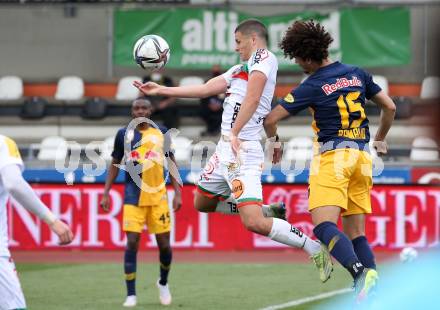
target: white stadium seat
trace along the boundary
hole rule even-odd
[[[134,100],[139,97],[139,90],[135,87],[133,86],[133,82],[136,81],[142,81],[142,78],[135,76],[128,76],[121,78],[118,83],[117,90],[115,98],[118,100],[125,101],[130,101]]]
[[[99,149],[101,156],[104,160],[108,161],[112,159],[111,153],[112,155],[114,145],[114,141],[115,137],[113,136],[109,136],[111,137],[108,137],[100,144]]]
[[[427,137],[418,137],[413,140],[410,156],[410,159],[416,161],[434,161],[439,159],[439,155],[438,146],[436,142],[432,139]]]
[[[383,91],[388,95],[389,93],[389,85],[388,81],[386,77],[381,75],[373,75],[372,78],[373,78],[373,82],[380,86]]]
[[[440,98],[440,77],[434,76],[428,76],[430,77],[425,77],[422,83],[421,89],[421,93],[420,95],[421,99],[431,99]]]
[[[179,86],[200,85],[204,84],[204,80],[200,77],[196,76],[189,76],[182,78],[179,82]]]
[[[68,151],[68,147],[67,142],[63,137],[57,136],[48,136],[43,139],[40,145],[40,150],[37,156],[38,160],[49,160],[64,159],[67,155]]]
[[[0,79],[0,100],[16,100],[20,99],[23,95],[23,84],[22,79],[16,76],[5,76],[1,78]]]
[[[177,136],[177,137],[172,138],[172,148],[174,151],[174,156],[177,162],[189,162],[191,158],[192,149],[191,145],[192,141],[189,139],[185,137],[181,136]]]
[[[179,82],[179,86],[184,86],[201,85],[205,83],[205,82],[201,77],[195,76],[189,76],[182,78]],[[180,98],[180,100],[182,100],[192,102],[198,102],[201,100],[197,98]]]
[[[58,81],[57,88],[55,95],[55,100],[74,101],[81,100],[84,95],[84,84],[83,80],[79,77],[75,76],[65,76]]]

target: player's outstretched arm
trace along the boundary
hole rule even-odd
[[[55,217],[54,215],[42,202],[22,176],[20,168],[17,165],[13,164],[4,167],[0,170],[0,174],[4,187],[15,200],[27,210],[34,214],[47,223],[51,229],[59,238],[61,245],[69,244],[73,239],[73,233],[67,225]]]
[[[396,110],[396,106],[392,100],[384,91],[381,91],[370,99],[378,105],[381,110],[379,125],[373,144],[373,146],[376,150],[378,155],[387,154],[387,146],[385,142],[385,139],[394,119]]]
[[[148,82],[143,84],[137,80],[132,84],[141,91],[144,95],[155,96],[177,97],[184,98],[203,98],[219,94],[226,92],[227,88],[227,83],[225,79],[221,75],[211,79],[202,85],[193,85],[177,87],[169,87],[163,86],[153,82]]]

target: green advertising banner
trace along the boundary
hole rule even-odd
[[[235,44],[234,37],[234,28],[243,20],[250,18],[258,18],[267,26],[269,33],[268,48],[277,55],[281,69],[293,68],[291,60],[285,59],[278,45],[286,29],[295,20],[313,19],[322,23],[335,39],[330,48],[331,59],[338,59],[344,62],[364,67],[398,65],[409,64],[411,55],[410,36],[410,16],[407,8],[376,9],[366,8],[344,9],[326,14],[314,12],[304,12],[273,16],[257,17],[229,10],[180,8],[163,10],[116,10],[114,18],[114,41],[113,60],[116,65],[129,66],[136,66],[132,54],[133,44],[142,36],[148,34],[156,34],[161,36],[169,43],[171,51],[171,57],[167,67],[178,69],[209,69],[214,63],[226,68],[239,63],[238,55],[234,51]]]

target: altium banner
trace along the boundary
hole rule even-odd
[[[170,46],[171,52],[171,57],[167,67],[177,69],[208,69],[214,64],[219,64],[223,67],[229,67],[240,62],[238,56],[234,51],[234,30],[239,23],[248,18],[258,18],[267,26],[269,33],[268,48],[277,55],[281,70],[293,69],[291,60],[285,59],[278,45],[286,29],[293,21],[313,19],[321,22],[334,38],[330,50],[332,59],[337,59],[347,63],[365,67],[404,65],[410,63],[411,53],[410,28],[410,15],[407,8],[393,8],[385,9],[367,8],[343,9],[325,14],[311,11],[281,15],[258,17],[230,10],[179,8],[180,9],[128,10],[116,10],[114,17],[114,41],[113,60],[116,65],[129,66],[136,66],[132,54],[133,44],[142,36],[148,34],[157,34],[166,39]]]

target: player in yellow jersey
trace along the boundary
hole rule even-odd
[[[314,119],[312,126],[315,130],[319,147],[312,160],[309,182],[309,207],[315,227],[314,232],[317,238],[328,247],[331,253],[352,275],[355,283],[358,301],[365,299],[369,292],[375,285],[378,278],[374,257],[365,235],[365,215],[371,213],[370,192],[372,184],[372,163],[368,148],[369,136],[368,120],[364,108],[366,101],[370,99],[381,108],[380,124],[373,143],[379,155],[387,152],[385,138],[393,121],[396,107],[391,99],[372,79],[371,75],[357,67],[331,61],[328,57],[328,47],[333,40],[328,32],[320,25],[312,21],[304,22],[296,21],[287,31],[280,45],[285,55],[292,59],[310,76],[291,92],[271,112],[264,122],[271,136],[276,135],[276,125],[278,121],[305,108],[311,109]],[[343,233],[335,225],[342,214]]]
[[[160,254],[160,277],[157,283],[161,305],[169,305],[171,301],[171,295],[168,285],[168,274],[171,266],[172,254],[170,243],[170,213],[164,175],[164,162],[165,158],[175,164],[174,156],[170,150],[170,144],[164,127],[156,128],[152,122],[146,121],[139,121],[135,128],[125,127],[119,130],[115,138],[114,149],[112,155],[113,159],[108,171],[104,193],[101,203],[102,208],[108,212],[110,204],[109,192],[119,172],[118,164],[124,159],[126,170],[123,215],[123,228],[127,236],[127,244],[125,252],[124,263],[127,291],[127,298],[122,306],[133,307],[137,304],[136,292],[135,288],[137,253],[139,245],[140,235],[145,224],[150,234],[155,234]],[[131,110],[135,122],[141,118],[148,119],[152,112],[151,103],[146,99],[138,99],[133,102]],[[182,203],[180,186],[174,175],[170,173],[171,182],[175,192],[173,203],[173,211],[178,211]],[[139,171],[134,170],[141,167]]]

